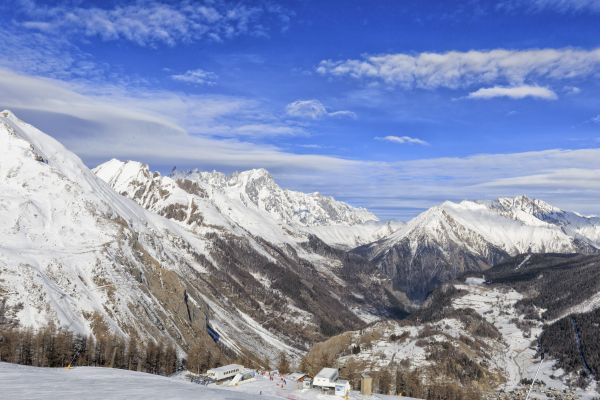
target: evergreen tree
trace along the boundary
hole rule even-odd
[[[266,356],[264,356],[262,363],[262,364],[265,369],[266,370],[270,370],[271,367],[269,358]]]
[[[390,373],[387,369],[382,371],[379,375],[379,389],[380,393],[385,394],[389,394],[391,386],[391,375]]]
[[[290,364],[286,355],[284,352],[280,352],[277,368],[280,374],[286,374],[290,373]]]

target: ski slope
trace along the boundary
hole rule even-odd
[[[229,387],[214,385],[204,386],[189,382],[181,376],[175,377],[166,377],[138,372],[107,368],[79,367],[70,370],[58,368],[40,368],[4,363],[0,363],[0,388],[1,398],[15,400],[32,400],[45,399],[78,400],[82,399],[91,400],[148,400],[152,399],[173,400],[259,400],[281,399],[318,400],[340,399],[341,397],[321,394],[317,389],[302,390],[289,381],[282,388],[279,378],[272,381],[260,375],[256,381],[234,387]],[[375,395],[367,397],[372,400],[411,399],[406,397]],[[358,400],[367,398],[353,391],[349,399]]]

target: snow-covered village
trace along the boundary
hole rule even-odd
[[[192,400],[599,400],[600,392],[600,0],[17,0],[0,2],[0,399],[18,400]]]

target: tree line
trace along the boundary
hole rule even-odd
[[[52,323],[47,326],[36,330],[14,326],[8,327],[0,325],[0,361],[32,366],[45,367],[91,366],[117,368],[163,375],[170,375],[183,367],[183,361],[178,359],[175,347],[171,344],[149,342],[144,344],[134,337],[127,340],[115,334],[107,333],[96,337],[77,334],[67,330],[58,328]]]

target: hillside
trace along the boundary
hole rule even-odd
[[[486,271],[484,276],[472,273],[433,291],[421,308],[402,321],[380,321],[360,330],[347,332],[314,346],[302,363],[316,370],[324,363],[336,365],[357,384],[361,371],[370,371],[376,378],[377,384],[394,391],[419,397],[427,393],[435,398],[472,399],[508,399],[523,398],[540,365],[541,353],[545,355],[534,391],[536,398],[573,399],[595,399],[598,395],[598,377],[599,365],[597,344],[599,301],[596,275],[599,263],[598,256],[570,254],[548,254],[544,255],[520,255]]]

